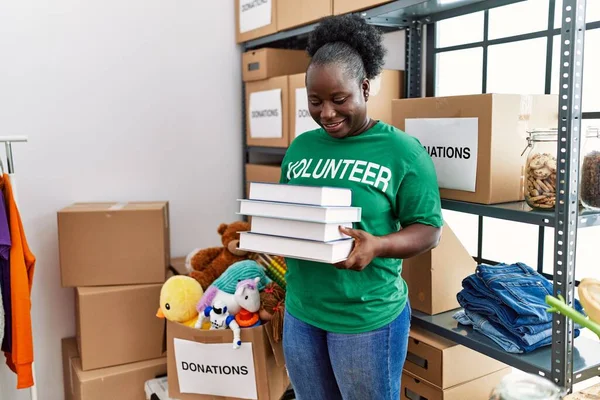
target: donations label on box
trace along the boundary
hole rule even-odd
[[[310,114],[308,108],[308,104],[307,93],[306,88],[297,88],[295,92],[295,119],[295,138],[304,132],[320,128],[319,126],[314,120]]]
[[[460,190],[471,192],[475,192],[476,187],[478,140],[478,118],[406,118],[405,123],[405,129],[406,133],[417,138],[429,153],[434,163],[440,188]]]
[[[271,24],[272,20],[272,0],[240,0],[239,5],[240,8],[239,13],[240,17],[239,26],[240,33],[243,33],[263,27]]]
[[[250,93],[250,106],[249,104],[251,137],[256,138],[281,138],[283,133],[282,130],[282,89],[273,89],[264,91]]]
[[[174,343],[174,348],[180,392],[248,399],[258,399],[257,392],[252,343],[243,342],[239,349],[234,349],[231,343],[225,343],[207,344],[175,338]]]

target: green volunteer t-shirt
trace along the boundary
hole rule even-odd
[[[386,235],[414,223],[442,227],[441,206],[436,174],[432,160],[419,141],[394,127],[378,121],[372,128],[357,136],[340,139],[332,138],[321,128],[303,133],[292,142],[283,160],[280,182],[301,185],[342,187],[352,189],[352,206],[362,207],[362,220],[353,226],[377,236]],[[287,286],[286,307],[291,314],[307,323],[330,332],[343,333],[357,333],[373,330],[392,322],[402,311],[407,301],[408,288],[401,276],[402,259],[376,258],[362,271],[340,270],[329,264],[287,258]]]

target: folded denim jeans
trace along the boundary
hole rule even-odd
[[[512,353],[523,353],[523,351],[518,344],[506,337],[492,326],[488,320],[475,313],[470,313],[468,317],[465,310],[461,310],[453,315],[453,318],[463,325],[472,325],[474,330],[486,336],[507,352]]]
[[[462,320],[469,319],[476,330],[495,338],[501,337],[506,351],[516,346],[526,352],[531,351],[539,347],[550,343],[552,334],[552,314],[546,311],[548,306],[545,302],[546,295],[553,294],[552,283],[528,266],[522,263],[510,264],[500,264],[493,266],[482,264],[477,267],[476,273],[466,277],[463,281],[463,290],[457,294],[458,303],[465,309],[465,315],[458,314]],[[574,306],[578,311],[582,311],[581,305],[576,299]],[[575,335],[580,333],[576,328]]]
[[[472,325],[474,330],[486,336],[498,345],[505,351],[511,353],[527,353],[552,343],[552,330],[550,329],[534,335],[528,335],[518,336],[511,333],[501,326],[495,324],[478,314],[467,310],[461,310],[453,315],[453,318],[463,325]],[[574,329],[574,339],[580,335],[580,329]]]
[[[482,264],[477,267],[476,273],[469,276],[463,280],[463,290],[456,296],[462,307],[469,306],[474,311],[505,327],[516,335],[525,333],[536,334],[549,329],[552,319],[552,314],[546,311],[548,306],[545,302],[546,295],[553,295],[553,288],[552,283],[528,266],[522,263],[510,264],[512,265],[502,264],[491,266]],[[582,312],[581,304],[575,299],[574,308]]]

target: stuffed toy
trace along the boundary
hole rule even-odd
[[[285,292],[277,283],[272,282],[261,292],[260,297],[261,306],[259,312],[260,319],[264,321],[271,321],[273,332],[273,336],[276,343],[280,342],[282,337],[285,306]]]
[[[198,282],[193,278],[183,275],[176,275],[171,277],[165,282],[161,288],[160,297],[160,305],[156,315],[160,318],[165,318],[170,321],[177,322],[187,326],[194,327],[198,319],[198,313],[196,306],[203,294],[203,290]]]
[[[206,308],[220,301],[226,305],[230,315],[234,316],[243,308],[256,313],[260,307],[260,294],[257,285],[261,277],[256,278],[243,280],[237,284],[236,291],[232,294],[218,289],[214,286],[209,287],[201,299],[196,307],[199,313]]]
[[[188,270],[188,275],[197,280],[205,291],[228,267],[237,262],[253,258],[255,254],[238,249],[240,231],[250,231],[250,224],[243,221],[237,221],[229,224],[222,223],[217,230],[220,235],[223,246],[200,249],[195,249],[186,256],[186,266]]]
[[[271,280],[267,277],[263,268],[256,262],[252,260],[244,260],[233,264],[218,278],[205,291],[197,306],[198,313],[203,311],[206,307],[213,305],[215,301],[219,300],[223,301],[228,308],[230,315],[234,316],[243,308],[251,312],[257,312],[260,307],[260,293]]]
[[[209,330],[224,330],[228,328],[233,331],[233,348],[237,349],[241,347],[241,338],[240,327],[234,317],[230,315],[229,311],[225,303],[219,301],[215,301],[214,305],[206,307],[201,313],[196,326],[198,328],[205,325],[206,321],[209,321],[210,326]]]

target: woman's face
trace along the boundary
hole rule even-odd
[[[312,117],[331,137],[340,139],[361,133],[368,124],[366,101],[369,89],[369,82],[366,78],[361,85],[336,64],[329,64],[325,65],[311,65],[307,72],[306,81],[309,111]]]

